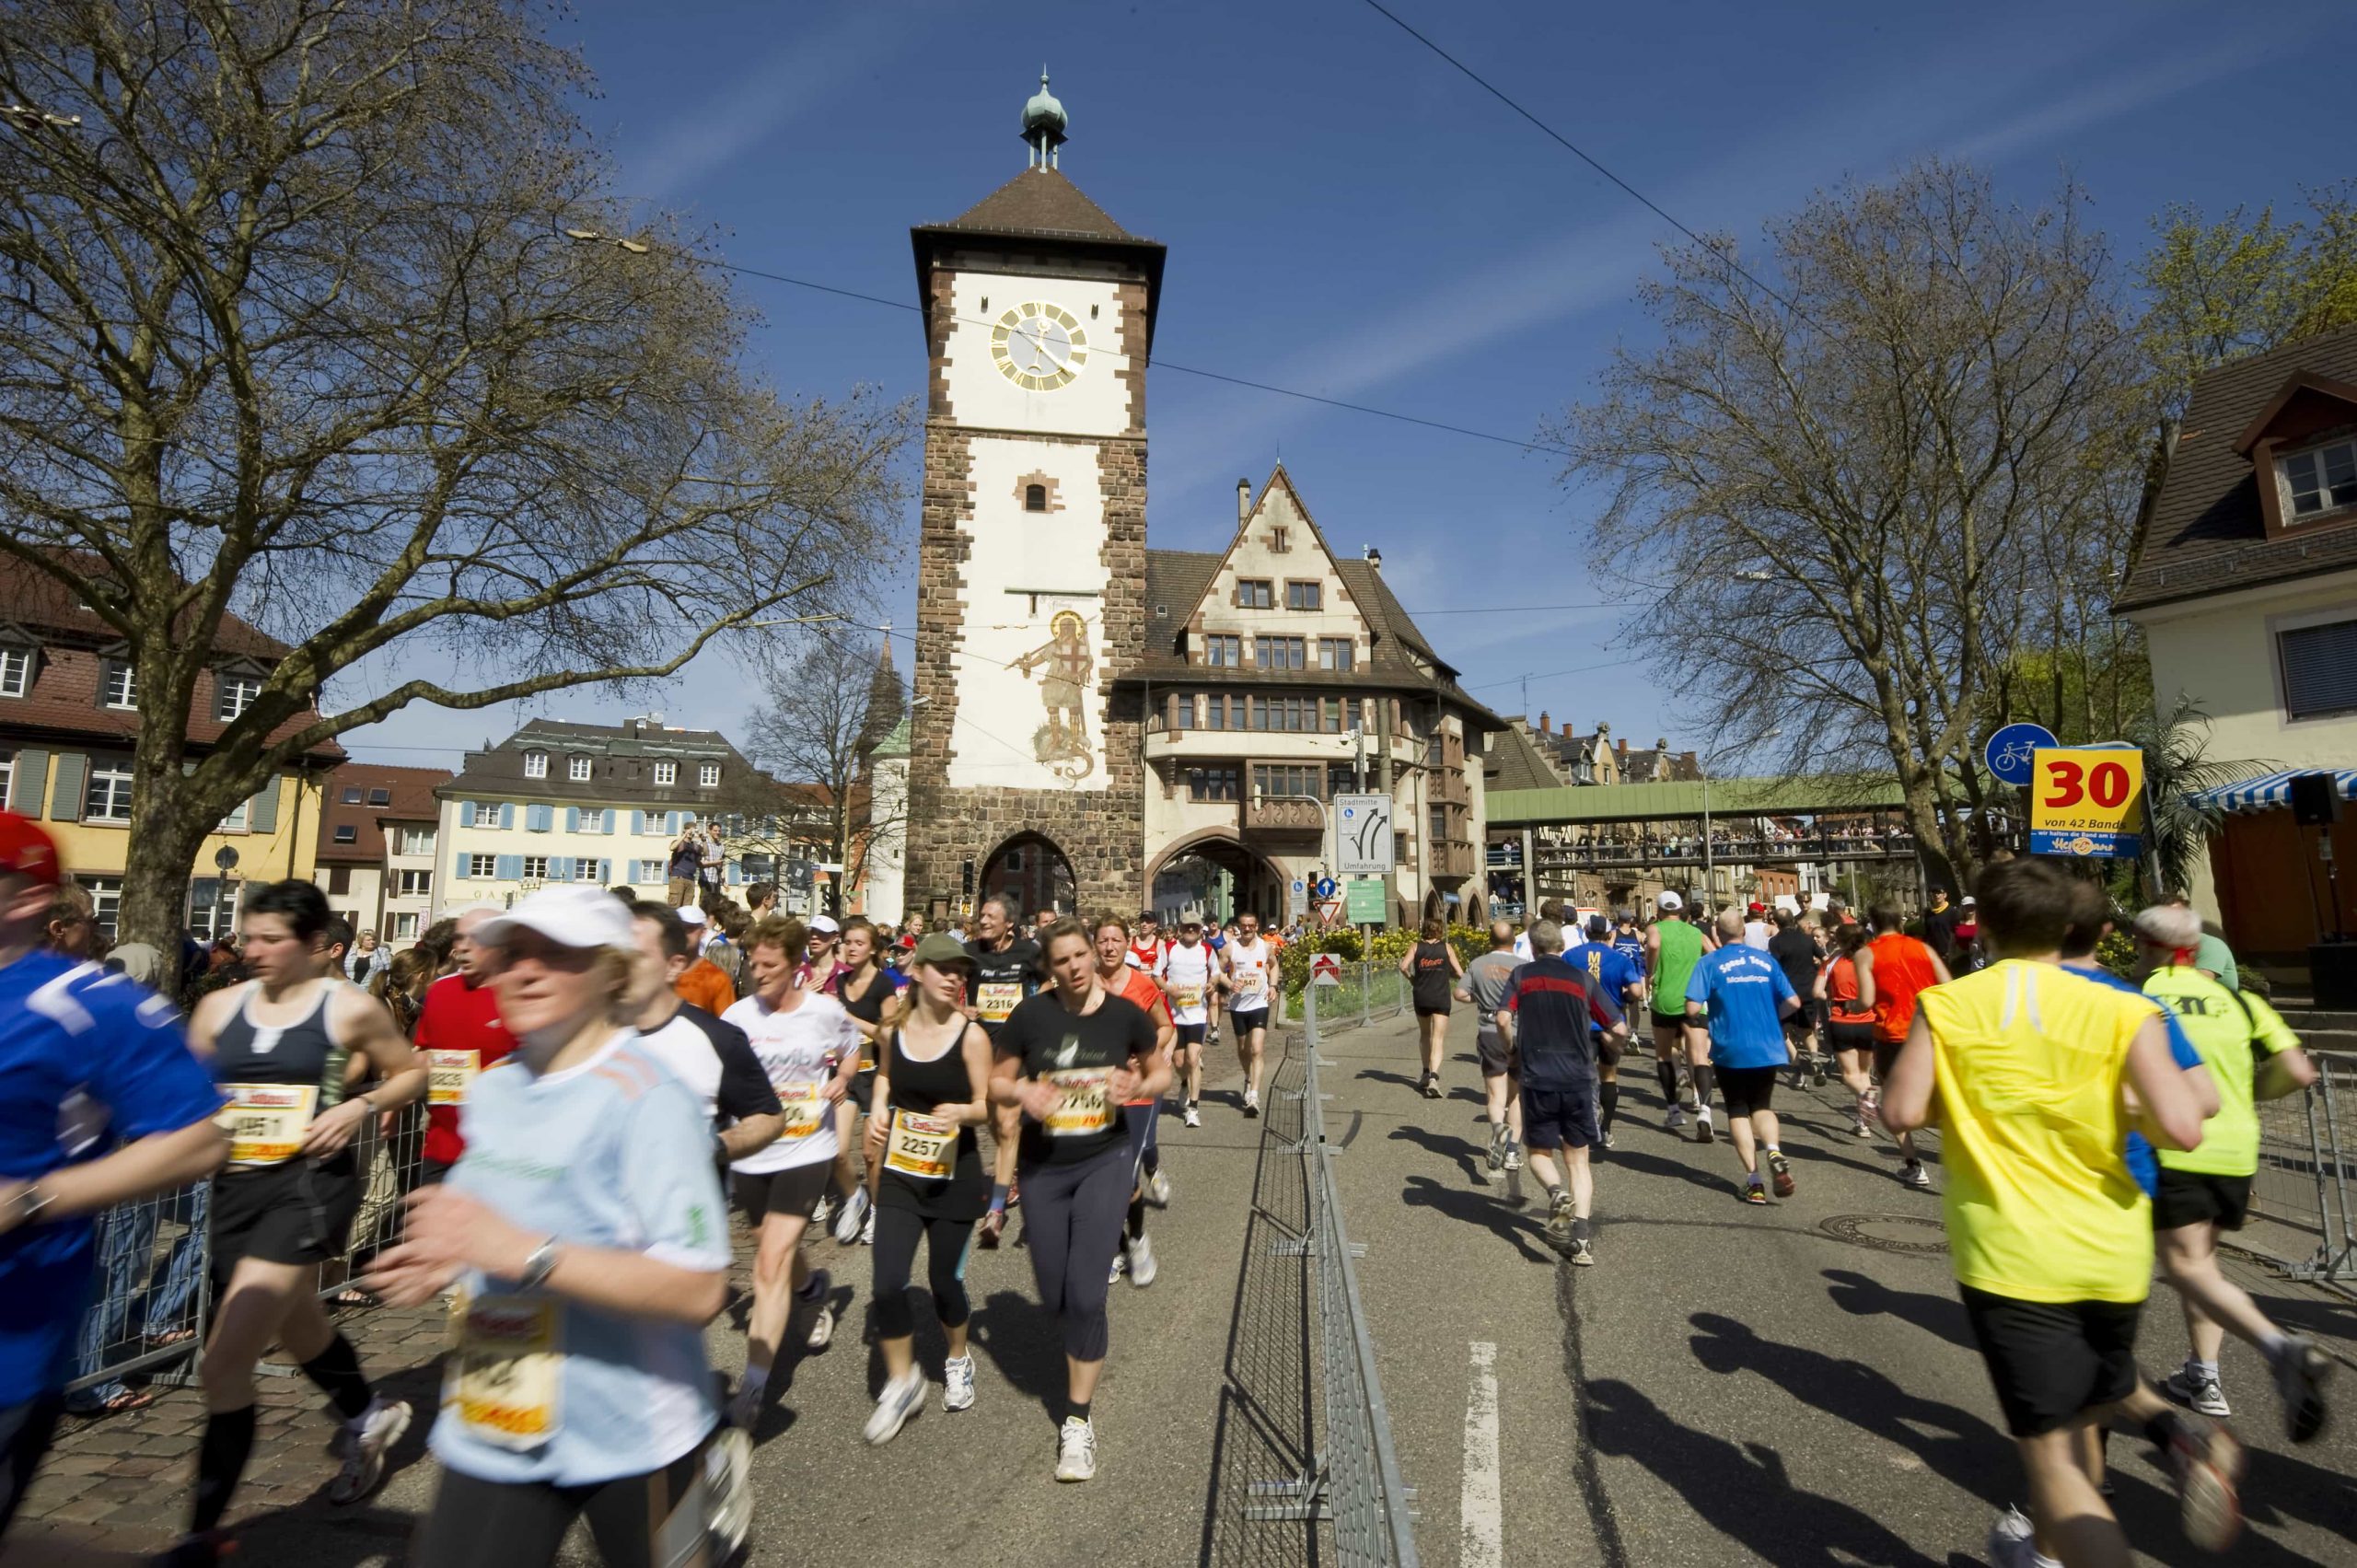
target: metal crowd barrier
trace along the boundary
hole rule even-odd
[[[2337,1282],[2357,1279],[2357,1208],[2351,1207],[2357,1184],[2357,1065],[2327,1053],[2317,1053],[2318,1081],[2301,1095],[2259,1103],[2260,1153],[2252,1191],[2253,1212],[2316,1238],[2314,1249],[2305,1259],[2281,1263],[2288,1276],[2306,1281]]]
[[[1407,1009],[1411,988],[1409,980],[1398,972],[1396,965],[1363,959],[1343,961],[1336,987],[1328,987],[1318,1008],[1328,1028],[1337,1030],[1363,1027],[1398,1016]],[[1286,996],[1284,1022],[1303,1023],[1308,987]]]
[[[1324,1127],[1318,1074],[1319,995],[1341,988],[1305,987],[1305,1075],[1299,1150],[1307,1163],[1308,1214],[1306,1234],[1283,1247],[1292,1253],[1313,1258],[1318,1305],[1321,1423],[1312,1467],[1296,1481],[1258,1483],[1255,1492],[1279,1501],[1255,1510],[1260,1517],[1308,1517],[1328,1523],[1338,1560],[1347,1568],[1415,1568],[1420,1562],[1413,1536],[1414,1492],[1403,1484],[1354,1264],[1362,1249],[1350,1242]]]

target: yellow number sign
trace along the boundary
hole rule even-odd
[[[2033,854],[2089,857],[2132,859],[2140,855],[2142,829],[2143,762],[2141,749],[2123,748],[2058,748],[2035,750],[2031,785],[2030,848]]]

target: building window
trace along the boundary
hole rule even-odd
[[[476,825],[486,828],[498,828],[501,824],[502,804],[479,800],[474,807]]]
[[[1237,696],[1233,715],[1243,721],[1232,726],[1264,732],[1293,733],[1315,733],[1318,726],[1318,700],[1308,696],[1252,696],[1248,699],[1248,713],[1243,706],[1248,700]]]
[[[654,784],[659,787],[668,787],[675,785],[677,781],[677,762],[658,760],[654,765],[653,777]]]
[[[589,782],[592,774],[592,760],[586,756],[574,756],[569,759],[568,769],[568,779],[573,782]]]
[[[1306,642],[1302,637],[1262,636],[1256,638],[1256,659],[1260,668],[1266,669],[1300,670],[1306,668]]]
[[[657,884],[665,882],[667,878],[666,864],[659,860],[640,859],[634,862],[634,880],[640,883]]]
[[[1215,668],[1240,668],[1242,663],[1241,637],[1237,635],[1213,634],[1205,636],[1203,642],[1204,662],[1206,666]]]
[[[76,874],[74,880],[92,898],[95,925],[111,942],[117,937],[122,880],[120,877],[94,877]]]
[[[234,720],[248,709],[260,693],[261,682],[252,676],[240,674],[216,674],[217,716],[223,723]]]
[[[405,855],[422,856],[435,854],[436,831],[434,828],[407,828],[401,830],[399,852]]]
[[[1214,730],[1227,729],[1227,699],[1224,693],[1209,693],[1204,696],[1203,721],[1198,727]]]
[[[1190,800],[1201,802],[1233,802],[1240,799],[1240,773],[1237,768],[1232,765],[1191,768],[1188,773],[1189,796]]]
[[[2283,631],[2277,635],[2287,716],[2296,720],[2357,712],[2357,619]]]
[[[250,801],[241,801],[238,806],[224,817],[217,825],[216,831],[225,832],[243,832],[249,830]]]
[[[341,796],[342,803],[345,805],[359,805],[363,798],[363,789],[359,786],[347,786],[343,789]]]
[[[8,799],[13,784],[13,772],[16,755],[12,752],[0,753],[0,803],[4,803]]]
[[[468,874],[470,878],[489,879],[496,877],[496,856],[489,854],[472,854],[468,856]]]
[[[580,857],[574,862],[574,879],[578,882],[596,883],[598,879],[599,861],[593,857]]]
[[[373,807],[382,807],[390,805],[390,794],[388,788],[372,788],[368,793],[368,804]]]
[[[527,751],[524,755],[524,776],[528,779],[543,779],[547,776],[548,765],[548,757],[546,753],[538,751]]]
[[[1440,806],[1433,806],[1428,808],[1428,827],[1431,844],[1437,845],[1449,838],[1446,807]]]
[[[128,823],[131,818],[132,773],[125,768],[93,768],[85,789],[84,819],[93,821]]]
[[[1271,580],[1239,579],[1237,587],[1238,608],[1266,610],[1274,607],[1273,586]]]
[[[348,823],[336,825],[333,830],[333,842],[338,844],[356,844],[357,833],[357,825]]]
[[[528,855],[521,857],[521,876],[526,880],[545,881],[549,874],[549,857],[542,855]]]
[[[1314,764],[1255,764],[1252,771],[1253,790],[1256,798],[1278,797],[1297,797],[1318,798],[1319,768]]]
[[[1343,721],[1344,704],[1341,699],[1328,698],[1320,701],[1319,715],[1320,719],[1319,729],[1323,734],[1342,734],[1345,727]]]
[[[102,683],[101,706],[112,709],[136,710],[137,695],[135,670],[127,661],[110,660],[105,664]]]
[[[398,882],[399,897],[427,897],[431,895],[433,873],[427,869],[406,869],[400,870]]]
[[[1289,529],[1283,526],[1275,526],[1271,528],[1269,536],[1269,546],[1272,552],[1289,552]]]
[[[1322,584],[1316,581],[1288,581],[1286,585],[1286,604],[1289,610],[1317,611],[1322,609]]]
[[[23,697],[29,692],[31,679],[33,655],[28,648],[0,648],[0,696]]]
[[[418,935],[420,916],[415,912],[396,912],[392,918],[392,937],[396,940],[412,940]]]
[[[1329,763],[1326,783],[1329,796],[1358,792],[1356,767],[1350,763]]]
[[[340,865],[330,868],[330,879],[327,890],[331,896],[348,896],[351,891],[352,867]]]
[[[707,762],[700,764],[698,777],[699,788],[716,788],[720,783],[721,768],[717,762]]]
[[[2282,459],[2282,471],[2293,519],[2305,518],[2343,506],[2357,505],[2357,442],[2342,441]]]
[[[1049,508],[1046,485],[1039,483],[1032,483],[1026,486],[1024,494],[1024,510],[1033,513],[1044,513]]]
[[[1354,643],[1352,638],[1322,638],[1318,639],[1319,669],[1336,672],[1352,672],[1354,668]]]

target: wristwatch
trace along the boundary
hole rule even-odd
[[[555,1236],[551,1235],[542,1241],[527,1259],[526,1265],[518,1283],[524,1290],[538,1289],[545,1283],[556,1265],[558,1254],[558,1243]]]

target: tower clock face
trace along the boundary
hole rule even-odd
[[[1005,310],[993,329],[992,348],[995,366],[1010,381],[1030,391],[1053,390],[1068,385],[1077,377],[1087,358],[1087,338],[1080,322],[1070,312],[1051,303],[1032,300]]]

